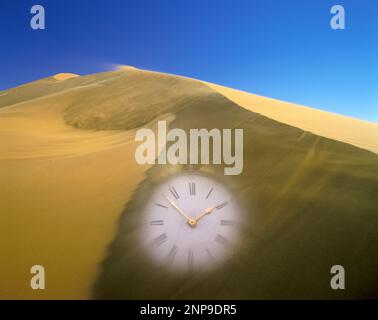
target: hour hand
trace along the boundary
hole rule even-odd
[[[196,218],[195,221],[197,222],[201,219],[206,215],[212,213],[212,211],[217,207],[211,207],[206,209],[205,210],[205,211]]]

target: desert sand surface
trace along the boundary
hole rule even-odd
[[[0,298],[42,299],[137,298],[228,298],[233,299],[274,298],[359,298],[376,296],[378,229],[378,204],[375,197],[378,186],[377,125],[286,103],[186,78],[131,68],[121,68],[120,70],[84,76],[54,76],[0,92],[0,247],[6,261],[0,265],[1,282]],[[143,166],[135,164],[135,129],[152,125],[158,119],[168,119],[171,126],[188,130],[192,128],[244,128],[244,170],[242,175],[227,178],[245,202],[248,214],[243,248],[229,267],[203,279],[199,276],[189,279],[161,279],[149,269],[140,253],[133,250],[140,206],[152,180],[169,170],[159,165]],[[335,264],[343,264],[350,275],[347,291],[339,292],[329,291],[329,267]],[[47,271],[45,292],[30,290],[30,267],[35,264],[43,264]],[[208,168],[215,174],[222,172],[223,168],[212,165]]]
[[[222,86],[210,83],[205,83],[215,90],[239,105],[269,118],[301,129],[325,137],[350,144],[373,152],[378,154],[378,125],[374,123],[307,107],[265,97]]]
[[[62,81],[76,77],[80,76],[79,75],[72,73],[60,73],[56,74],[52,77],[56,80],[58,80]]]
[[[2,108],[0,112],[0,200],[1,204],[0,225],[1,251],[6,258],[0,266],[1,274],[5,275],[0,287],[0,299],[41,299],[45,298],[60,299],[83,299],[88,297],[93,280],[96,276],[97,269],[96,265],[103,259],[106,246],[111,240],[115,231],[117,219],[125,201],[131,195],[136,181],[142,178],[143,167],[136,166],[134,160],[134,134],[130,132],[77,130],[64,123],[63,111],[71,101],[72,93],[69,89],[62,96],[54,94]],[[30,267],[35,264],[42,264],[48,271],[46,282],[47,290],[38,292],[29,289]]]

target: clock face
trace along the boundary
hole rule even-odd
[[[219,265],[227,259],[234,251],[239,239],[239,228],[241,221],[241,212],[236,200],[226,186],[216,180],[200,174],[182,174],[167,180],[157,187],[146,205],[143,215],[143,225],[141,233],[142,242],[147,254],[154,263],[171,271],[182,272],[204,271]]]

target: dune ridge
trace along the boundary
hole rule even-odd
[[[72,78],[78,77],[79,75],[72,73],[59,73],[57,74],[56,74],[52,77],[56,80],[62,81]]]
[[[191,79],[133,68],[124,68],[114,71],[69,78],[63,81],[49,77],[2,92],[0,99],[0,245],[7,262],[0,265],[0,274],[7,274],[0,288],[0,298],[42,299],[86,299],[91,297],[122,298],[148,297],[155,298],[352,298],[371,297],[376,294],[375,282],[378,263],[373,259],[378,245],[378,205],[375,199],[378,182],[378,156],[370,150],[361,149],[362,143],[371,148],[376,129],[367,129],[367,139],[362,136],[347,144],[349,130],[364,130],[365,124],[350,123],[343,135],[330,139],[322,124],[312,127],[320,133],[312,134],[309,120],[312,109],[304,111],[303,128],[288,116],[288,111],[298,107]],[[136,217],[135,200],[150,182],[152,176],[159,176],[165,166],[138,166],[134,159],[136,128],[152,124],[158,119],[168,119],[172,126],[188,130],[192,128],[227,128],[240,127],[244,129],[245,165],[243,175],[233,177],[231,183],[250,209],[244,246],[230,273],[218,273],[205,281],[187,281],[173,293],[169,280],[163,283],[152,275],[146,274],[131,250],[125,250],[123,227],[131,216]],[[335,261],[347,266],[352,280],[344,292],[332,292],[324,276]],[[40,292],[30,291],[28,269],[37,261],[45,266],[49,273],[48,291]],[[120,275],[118,265],[130,272],[131,276]],[[322,111],[312,118],[322,122]],[[208,167],[216,173],[221,168]]]
[[[347,143],[378,154],[378,124],[349,117],[316,109],[265,97],[210,83],[204,82],[212,88],[239,105],[251,111],[256,112],[274,120],[302,129],[324,137]]]

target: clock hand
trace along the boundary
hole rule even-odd
[[[206,215],[212,213],[212,212],[216,207],[215,205],[214,207],[208,208],[201,214],[196,218],[194,220],[197,222],[201,219]]]
[[[163,193],[163,195],[166,199],[179,213],[185,217],[189,226],[194,227],[196,226],[196,220],[191,218],[184,213],[177,205],[166,196]]]

